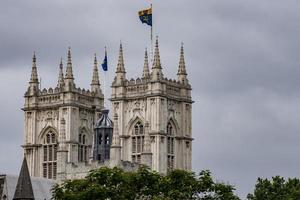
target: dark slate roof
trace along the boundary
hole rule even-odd
[[[21,169],[18,180],[14,196],[13,200],[34,200],[34,197],[32,185],[29,173],[27,162],[25,156],[24,157]]]
[[[108,117],[109,110],[105,109],[103,109],[102,112],[102,114],[100,118],[96,123],[95,125],[95,129],[104,128],[113,128],[113,124],[112,120]]]
[[[51,188],[55,185],[55,180],[38,177],[31,177],[31,179],[33,190],[35,200],[51,200],[52,196]],[[1,180],[4,180],[4,185],[3,190],[1,195],[0,193],[0,198],[1,200],[1,196],[5,195],[7,196],[7,200],[12,200],[14,195],[18,180],[18,175],[1,174],[0,172],[0,183],[1,185]]]

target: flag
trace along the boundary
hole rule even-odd
[[[143,10],[138,12],[139,16],[140,19],[142,23],[146,23],[147,25],[152,26],[152,6],[151,8]]]
[[[103,71],[108,71],[107,57],[107,53],[105,48],[105,56],[102,64],[101,64]]]

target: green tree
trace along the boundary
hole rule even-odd
[[[253,194],[248,194],[247,197],[248,200],[299,200],[300,198],[300,180],[296,178],[285,180],[283,177],[277,176],[276,177],[272,177],[272,180],[258,178]]]
[[[198,175],[192,172],[180,170],[174,170],[164,176],[150,170],[146,167],[140,167],[137,172],[125,172],[124,170],[117,168],[108,168],[104,167],[99,169],[91,171],[84,179],[76,180],[69,180],[54,186],[52,190],[54,200],[126,200],[143,200],[147,199],[156,200],[210,200],[236,200],[240,199],[232,193],[235,190],[233,186],[222,183],[215,183],[209,171],[203,171]]]

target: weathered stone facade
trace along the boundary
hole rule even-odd
[[[23,146],[28,163],[29,169],[31,176],[43,177],[53,179],[57,176],[68,162],[74,165],[79,165],[78,155],[79,139],[80,134],[85,136],[86,156],[84,162],[88,161],[88,156],[92,146],[94,124],[103,108],[103,95],[100,88],[98,73],[94,68],[94,73],[93,80],[91,86],[91,90],[80,89],[75,86],[72,70],[71,53],[69,48],[66,75],[63,77],[63,67],[60,63],[58,83],[57,86],[58,87],[40,90],[37,75],[36,59],[34,55],[33,62],[32,73],[30,81],[30,85],[25,95],[25,104],[23,109],[25,116],[25,141]],[[97,67],[97,62],[95,59],[95,68]]]
[[[154,59],[151,74],[149,69],[147,52],[145,52],[145,57],[143,73],[141,78],[127,80],[124,64],[122,45],[120,48],[118,65],[114,82],[112,84],[112,97],[111,95],[112,108],[114,115],[118,116],[118,130],[121,141],[121,160],[127,160],[148,165],[154,170],[162,173],[166,173],[168,169],[176,168],[190,170],[191,168],[191,143],[192,139],[191,120],[192,103],[191,94],[191,87],[188,83],[184,59],[183,46],[181,49],[180,60],[178,72],[178,80],[171,80],[164,77],[161,66],[159,53],[158,40],[156,40]],[[143,127],[145,133],[136,135],[135,130],[137,124]],[[136,145],[141,146],[140,151],[134,147]],[[141,137],[141,144],[136,144],[139,140]]]
[[[90,90],[81,89],[76,86],[74,81],[70,48],[68,52],[68,58],[65,76],[63,72],[63,64],[60,62],[57,87],[40,90],[39,85],[35,54],[33,58],[32,71],[28,89],[25,95],[24,115],[25,121],[25,141],[23,146],[31,176],[42,177],[61,180],[84,177],[90,170],[105,166],[119,166],[127,170],[134,170],[140,164],[145,164],[162,174],[174,168],[191,170],[192,138],[191,114],[192,110],[191,87],[188,81],[184,60],[183,46],[181,49],[178,72],[178,80],[171,80],[164,77],[160,61],[158,41],[156,43],[153,64],[151,72],[149,68],[147,52],[145,52],[145,59],[142,77],[135,80],[127,80],[124,62],[122,45],[120,45],[119,58],[115,78],[112,84],[112,94],[111,98],[113,122],[113,136],[110,140],[110,159],[100,162],[93,159],[93,149],[97,149],[93,141],[103,141],[95,139],[94,127],[101,114],[103,107],[104,98],[100,86],[96,56],[94,62],[93,73]]]

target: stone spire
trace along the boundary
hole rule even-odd
[[[117,67],[117,72],[121,72],[125,73],[124,60],[123,56],[123,52],[122,43],[120,43],[119,51],[119,55]]]
[[[99,81],[98,66],[96,54],[94,54],[94,64],[93,73],[91,85],[91,91],[97,93],[101,92],[100,91],[100,83]]]
[[[67,63],[66,72],[64,80],[66,88],[65,86],[66,91],[74,89],[75,87],[74,79],[73,74],[72,66],[71,53],[71,49],[69,46],[67,55],[68,59],[67,57]]]
[[[67,56],[68,58],[67,63],[66,74],[65,79],[70,79],[74,80],[72,66],[71,53],[71,49],[69,46]]]
[[[187,82],[187,76],[185,64],[184,53],[183,43],[181,44],[180,57],[178,71],[177,75],[178,77],[178,81],[181,83],[186,84]]]
[[[36,58],[35,51],[32,59],[32,66],[31,77],[29,82],[29,86],[27,94],[30,95],[37,95],[39,88],[38,74],[37,71]]]
[[[158,37],[156,37],[155,49],[154,54],[154,59],[152,69],[152,74],[151,72],[152,78],[152,80],[158,80],[162,78],[163,78],[162,68],[161,66],[159,50]]]
[[[122,43],[120,43],[119,54],[118,62],[117,66],[116,75],[116,79],[117,83],[119,83],[123,82],[126,78],[126,73],[125,69],[124,64],[123,52]]]
[[[57,87],[59,87],[59,88],[64,86],[64,79],[63,68],[62,57],[59,65],[59,67],[58,82]]]
[[[18,180],[14,195],[13,200],[34,200],[34,195],[31,181],[28,168],[27,162],[25,156],[24,157],[21,169]]]
[[[38,84],[39,83],[38,80],[38,76],[36,62],[36,58],[35,51],[33,56],[32,63],[32,69],[30,83],[34,83]]]
[[[144,65],[142,78],[144,78],[148,79],[150,77],[149,66],[148,60],[147,49],[145,51]]]

